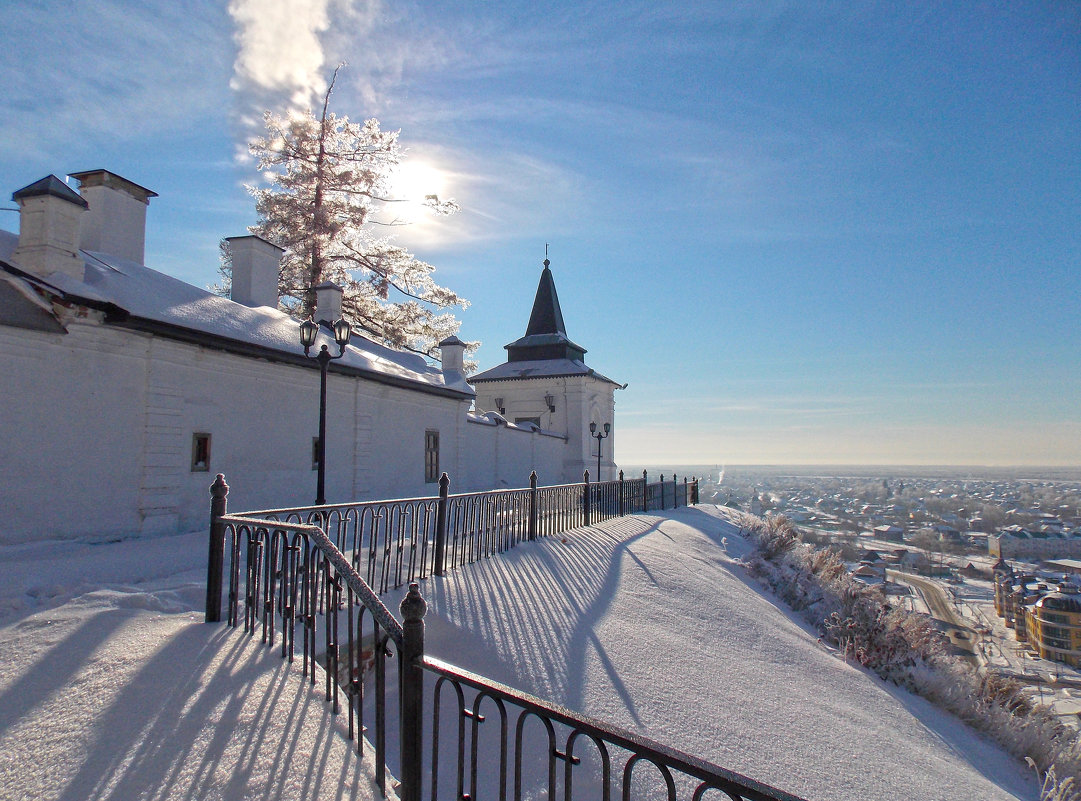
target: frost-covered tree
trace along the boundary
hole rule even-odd
[[[377,341],[434,356],[437,342],[457,332],[460,322],[446,309],[468,306],[468,302],[449,289],[434,283],[432,267],[376,230],[399,223],[385,217],[396,201],[391,195],[391,182],[402,157],[397,132],[381,130],[378,120],[355,123],[329,109],[334,79],[330,80],[318,116],[310,110],[285,116],[265,112],[266,135],[254,140],[249,147],[270,187],[248,187],[256,201],[259,222],[248,230],[285,249],[278,281],[282,307],[299,319],[312,315],[315,307],[315,287],[328,280],[343,286],[343,313],[351,323]],[[443,215],[458,211],[457,203],[429,195],[423,204],[433,213]],[[221,270],[227,284],[231,274],[227,253]]]

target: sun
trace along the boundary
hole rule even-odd
[[[429,216],[424,213],[425,202],[431,200],[433,196],[441,200],[446,199],[448,181],[446,172],[430,162],[418,159],[408,159],[401,162],[389,180],[390,197],[393,201],[393,211],[398,218],[407,219],[413,222],[418,222]]]

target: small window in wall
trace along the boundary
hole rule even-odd
[[[320,441],[319,437],[312,437],[312,470],[316,470],[319,468],[320,454]]]
[[[515,417],[514,422],[517,424],[527,424],[531,423],[535,425],[539,428],[540,426],[540,417],[539,416],[535,417]]]
[[[211,446],[211,435],[208,433],[194,433],[192,439],[192,449],[191,472],[209,472]]]
[[[425,432],[425,483],[433,483],[439,481],[439,431],[429,430]]]

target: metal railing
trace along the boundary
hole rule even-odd
[[[324,668],[325,696],[337,715],[344,697],[348,714],[348,734],[363,754],[365,730],[370,734],[378,787],[386,792],[388,719],[399,744],[400,796],[408,801],[419,801],[422,784],[428,784],[435,800],[440,792],[440,696],[449,686],[458,700],[457,729],[456,798],[477,798],[478,728],[485,718],[479,709],[485,698],[498,707],[501,719],[500,776],[496,798],[507,798],[507,706],[519,708],[514,746],[514,798],[522,798],[523,757],[529,749],[523,735],[527,720],[539,720],[549,743],[532,757],[546,762],[550,798],[554,789],[556,760],[565,762],[565,799],[571,799],[572,780],[600,788],[606,800],[614,780],[613,759],[622,760],[623,799],[630,798],[643,760],[652,765],[672,800],[678,791],[695,801],[715,789],[736,800],[795,798],[621,729],[573,713],[480,676],[423,656],[423,619],[425,608],[416,580],[502,552],[527,539],[557,535],[577,526],[656,508],[697,503],[697,480],[648,483],[648,477],[590,484],[587,471],[582,484],[539,487],[534,472],[528,489],[449,495],[449,477],[442,475],[439,497],[357,503],[227,514],[228,486],[220,473],[212,486],[206,621],[221,620],[223,579],[227,579],[227,621],[275,648],[280,637],[281,657],[294,662],[297,629],[301,632],[302,672],[315,685],[318,663]],[[432,752],[423,754],[424,672],[435,677],[435,698],[429,718]],[[407,582],[411,589],[400,607],[404,621],[399,624],[378,596]],[[589,772],[574,753],[575,743],[590,740],[601,763]],[[398,697],[389,703],[385,660],[399,654]],[[470,719],[473,737],[469,745],[470,795],[463,795],[467,745],[463,728]],[[476,691],[471,707],[465,707],[465,687]],[[373,686],[366,696],[364,673],[373,673]]]
[[[398,622],[345,555],[317,525],[224,514],[212,521],[211,560],[215,560],[215,544],[222,546],[220,564],[228,569],[227,624],[242,629],[251,636],[259,634],[268,647],[274,648],[280,631],[281,657],[294,662],[297,627],[302,633],[302,675],[316,685],[320,640],[322,645],[326,700],[331,703],[334,715],[340,713],[343,694],[348,707],[348,738],[356,740],[359,753],[363,754],[365,722],[364,658],[370,659],[374,678],[373,719],[371,729],[377,783],[385,795],[387,752],[387,709],[396,706],[386,702],[386,659],[392,655],[387,646],[393,643],[403,665],[418,652],[409,628]],[[216,606],[207,605],[206,621],[220,620],[220,595]],[[402,754],[401,764],[416,763],[417,756]],[[343,630],[345,635],[344,662],[340,640]],[[405,749],[405,737],[398,738]]]
[[[586,470],[583,483],[538,487],[536,473],[530,474],[530,488],[450,495],[450,479],[445,472],[439,482],[439,496],[261,510],[239,513],[238,517],[283,523],[313,525],[323,530],[339,550],[349,555],[353,567],[379,595],[413,582],[508,550],[523,540],[557,535],[576,527],[599,522],[618,516],[689,505],[697,502],[697,479],[665,482],[649,483],[644,472],[642,479],[625,479],[621,470],[617,481],[591,483]],[[212,521],[226,512],[227,485],[221,474],[212,487]],[[209,593],[214,577],[207,581]]]
[[[492,798],[506,799],[509,791],[516,801],[546,786],[549,798],[555,798],[559,764],[563,765],[563,799],[572,800],[575,790],[610,800],[613,785],[619,784],[623,800],[641,796],[642,768],[652,768],[654,783],[670,801],[682,798],[698,801],[714,790],[735,801],[800,801],[788,794],[623,729],[576,713],[424,654],[425,603],[415,582],[401,604],[402,623],[392,615],[346,555],[319,526],[238,515],[217,516],[212,539],[221,536],[229,564],[228,623],[256,636],[273,649],[280,635],[282,657],[294,661],[297,627],[302,631],[303,676],[317,683],[316,663],[325,667],[325,695],[335,714],[340,714],[343,698],[348,712],[348,735],[363,755],[366,730],[371,737],[377,785],[386,795],[388,739],[398,741],[399,796],[405,801],[419,801],[426,784],[433,798],[477,799],[483,797],[478,765],[499,762],[498,778],[487,777]],[[398,694],[388,693],[386,660],[398,655]],[[480,726],[494,717],[499,729],[496,743],[480,735]],[[452,773],[439,775],[448,738],[453,746]],[[426,672],[434,682],[433,699],[427,712],[424,701]],[[454,703],[450,722],[440,717],[448,690]],[[369,661],[373,687],[366,692],[362,661]],[[508,758],[513,760],[513,785],[509,785]],[[482,755],[486,742],[496,753]],[[425,730],[432,747],[424,750]],[[514,738],[509,738],[513,712]],[[317,653],[322,639],[323,659]]]
[[[431,799],[452,798],[473,800],[486,797],[481,785],[493,797],[505,801],[509,789],[515,801],[547,791],[547,799],[557,799],[557,786],[562,783],[564,801],[572,800],[578,787],[583,797],[611,799],[613,786],[617,784],[622,800],[651,796],[650,790],[658,791],[670,801],[682,798],[697,801],[712,796],[711,791],[735,801],[801,801],[797,797],[616,726],[577,713],[437,659],[425,656],[420,660],[424,670],[437,677],[432,705],[430,781]],[[454,739],[451,760],[452,776],[440,778],[440,759],[448,733]],[[442,695],[449,688],[452,692],[452,720],[441,726]],[[493,765],[498,758],[498,777],[484,782],[477,769],[480,764]],[[481,756],[483,741],[496,753]],[[493,730],[488,738],[481,737],[482,724]],[[534,780],[530,788],[524,778],[530,773]],[[513,776],[509,772],[508,760],[513,762]],[[473,691],[467,702],[465,689]]]

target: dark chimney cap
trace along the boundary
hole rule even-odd
[[[69,176],[80,181],[80,188],[103,186],[125,192],[137,200],[148,204],[150,198],[158,197],[158,194],[116,174],[103,169],[70,173]]]
[[[68,201],[84,208],[88,208],[88,203],[77,193],[54,175],[49,175],[13,193],[12,199],[16,201],[26,198],[47,195],[51,195]]]

